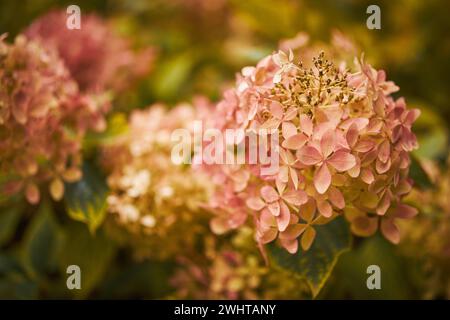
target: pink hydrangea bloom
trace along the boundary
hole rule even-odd
[[[0,175],[2,179],[1,192],[10,195],[25,189],[26,197],[30,203],[37,203],[40,198],[39,184],[48,182],[51,195],[58,200],[62,197],[64,190],[63,181],[73,181],[79,178],[81,174],[79,168],[81,157],[80,152],[81,140],[88,129],[101,130],[106,126],[102,115],[109,105],[100,97],[80,94],[77,84],[72,79],[63,62],[54,51],[45,49],[40,44],[20,35],[15,40],[13,44],[7,44],[4,40],[4,36],[0,38]]]
[[[262,165],[218,165],[207,168],[218,186],[218,190],[210,205],[216,216],[211,222],[213,231],[221,233],[241,226],[252,217],[256,238],[261,246],[277,239],[280,245],[293,254],[298,251],[299,242],[303,250],[308,250],[312,244],[316,233],[313,226],[326,223],[341,214],[350,222],[352,232],[360,236],[370,236],[380,227],[382,234],[389,240],[395,243],[399,242],[399,232],[395,223],[396,219],[412,217],[417,213],[415,209],[402,203],[402,199],[410,190],[413,182],[407,177],[410,163],[409,153],[418,146],[411,128],[420,111],[408,109],[403,98],[395,100],[391,95],[399,89],[393,82],[387,81],[384,71],[378,71],[362,60],[355,60],[354,70],[348,70],[345,63],[335,64],[327,60],[322,52],[310,61],[301,62],[294,59],[294,54],[280,51],[263,59],[254,67],[245,67],[238,76],[235,87],[226,91],[223,100],[218,103],[215,115],[215,126],[223,130],[229,128],[278,129],[280,137],[279,149],[272,147],[269,152],[276,152],[280,158],[280,165],[276,174],[262,175]]]
[[[145,74],[149,71],[155,52],[151,49],[144,50],[138,53],[133,52],[128,41],[114,33],[108,25],[100,17],[93,14],[82,14],[81,29],[68,29],[66,25],[67,15],[64,11],[52,11],[38,19],[28,27],[25,33],[29,38],[41,41],[45,46],[55,47],[69,70],[71,75],[77,82],[81,90],[95,91],[108,89],[121,90],[134,78]]]

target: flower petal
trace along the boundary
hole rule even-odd
[[[323,160],[322,154],[314,147],[310,146],[305,146],[298,150],[297,152],[297,156],[300,162],[305,165],[314,165],[318,163]]]
[[[395,217],[403,219],[408,219],[413,217],[417,215],[418,214],[418,210],[415,208],[411,206],[403,204],[401,204],[397,206],[395,213]]]
[[[253,197],[246,200],[246,205],[251,209],[256,211],[260,211],[261,209],[265,207],[266,204],[264,202],[260,197]]]
[[[334,187],[331,187],[329,190],[328,197],[330,201],[335,207],[339,209],[343,209],[345,206],[345,202],[344,197],[339,189]]]
[[[382,219],[381,224],[381,231],[385,238],[391,242],[397,245],[400,241],[400,232],[398,228],[395,224],[393,219]]]
[[[322,154],[324,158],[326,158],[334,151],[336,138],[334,130],[328,130],[322,137],[320,142]]]
[[[303,133],[299,133],[291,136],[285,140],[283,141],[282,146],[283,147],[287,149],[295,150],[299,149],[304,146],[308,139]]]
[[[269,206],[267,206],[272,215],[276,217],[280,215],[280,204],[277,200],[277,202],[274,202],[267,205]]]
[[[328,201],[324,200],[325,201],[319,201],[317,205],[318,210],[322,216],[328,218],[332,216],[333,212],[332,208]]]
[[[297,134],[297,127],[291,122],[286,122],[286,121],[282,123],[282,134],[285,139],[289,139],[288,138]]]
[[[331,176],[330,172],[326,163],[325,163],[315,172],[313,180],[314,180],[314,185],[318,193],[323,194],[326,192],[331,184]]]
[[[345,171],[350,169],[356,165],[356,160],[354,156],[346,151],[342,150],[339,150],[334,153],[327,161],[327,163],[331,164],[336,170],[341,171]]]
[[[304,232],[302,237],[301,240],[301,246],[304,251],[308,251],[311,246],[316,236],[316,232],[314,228],[310,227],[308,227]]]
[[[263,186],[260,191],[262,198],[267,202],[265,203],[269,203],[277,201],[279,198],[279,196],[275,189],[271,186]]]
[[[289,224],[290,220],[290,215],[291,217],[290,211],[286,204],[283,202],[281,202],[281,208],[280,213],[276,218],[278,229],[281,233],[281,231],[285,231]]]
[[[291,190],[293,191],[289,191],[282,195],[282,198],[287,202],[295,206],[299,206],[306,203],[308,201],[308,197],[306,193],[302,190]]]

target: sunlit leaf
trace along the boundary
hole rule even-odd
[[[83,176],[81,180],[77,182],[69,184],[66,184],[65,199],[66,206],[69,216],[75,220],[83,222],[87,224],[91,232],[93,232],[100,226],[104,219],[106,214],[106,198],[108,193],[108,189],[104,178],[90,165],[86,163],[83,167]]]

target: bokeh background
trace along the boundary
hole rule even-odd
[[[11,40],[38,17],[53,9],[63,9],[72,4],[80,5],[82,14],[93,12],[107,19],[118,33],[131,40],[136,48],[152,47],[156,54],[149,74],[114,100],[114,110],[126,113],[161,101],[170,107],[180,102],[193,100],[199,94],[217,102],[223,89],[233,84],[236,72],[276,50],[281,40],[292,38],[301,31],[307,33],[315,41],[329,42],[332,32],[338,30],[351,39],[374,67],[386,70],[389,78],[395,81],[410,106],[421,109],[422,115],[415,125],[421,148],[415,154],[424,162],[431,161],[445,172],[447,158],[450,120],[450,20],[448,16],[450,6],[447,0],[408,0],[386,1],[344,0],[303,1],[299,0],[100,0],[79,1],[29,0],[18,1],[0,0],[0,35],[6,32]],[[445,242],[449,246],[450,235],[447,228],[436,240],[422,241],[419,235],[403,246],[395,247],[379,237],[355,241],[353,250],[342,257],[319,298],[450,298],[450,248],[446,247],[431,257],[429,246],[435,247],[435,242]],[[88,298],[159,298],[174,297],[170,283],[171,263],[147,260],[135,261],[125,249],[118,249],[106,244],[109,240],[98,237],[91,243],[89,232],[81,225],[75,224],[69,233],[63,235],[80,237],[70,242],[78,246],[100,245],[103,257],[90,257],[91,265],[87,266],[90,290],[77,297]],[[31,298],[74,297],[72,293],[57,285],[65,276],[52,269],[51,260],[42,263],[42,273],[29,273],[16,258],[25,249],[36,261],[49,254],[49,243],[60,243],[48,237],[60,237],[58,233],[45,233],[39,241],[30,241],[30,224],[26,218],[18,221],[13,230],[6,230],[6,223],[0,221],[0,296],[7,298]],[[383,290],[369,292],[365,286],[365,266],[379,264],[383,273]],[[382,30],[368,30],[366,26],[366,8],[373,3],[381,7]],[[437,226],[445,224],[440,218],[448,208],[445,204],[429,210],[431,227],[426,231],[417,230],[427,239]],[[296,298],[297,286],[275,297]],[[444,187],[440,197],[450,196]],[[420,228],[423,222],[405,228]],[[66,247],[68,256],[72,249]]]

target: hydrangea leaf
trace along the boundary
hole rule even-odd
[[[75,220],[83,222],[87,224],[91,232],[93,232],[100,226],[104,219],[106,214],[106,201],[108,190],[105,179],[89,164],[85,163],[83,167],[83,175],[82,179],[74,183],[66,184],[65,200],[66,206],[69,216]]]
[[[72,221],[64,230],[65,235],[58,261],[61,274],[66,274],[67,267],[71,265],[76,265],[80,267],[81,275],[81,289],[72,291],[76,298],[86,298],[92,290],[97,287],[102,280],[106,271],[110,265],[115,253],[116,248],[113,242],[105,236],[102,230],[93,234],[80,224]]]
[[[16,228],[19,223],[22,211],[22,205],[18,204],[13,205],[5,206],[0,207],[0,246],[4,244],[10,240],[13,236],[15,232]]]
[[[348,227],[343,218],[339,217],[329,223],[316,227],[317,235],[311,247],[308,251],[299,250],[296,254],[290,254],[284,249],[273,243],[267,246],[270,262],[277,268],[281,268],[296,277],[306,280],[311,289],[313,297],[316,297],[327,280],[337,261],[340,255],[349,249],[351,244],[351,237]]]
[[[40,280],[44,280],[46,275],[53,273],[56,269],[56,261],[59,250],[59,245],[62,238],[61,230],[54,218],[53,214],[53,209],[49,201],[45,199],[41,203],[31,222],[26,231],[23,246],[22,256],[24,265],[31,277]]]

